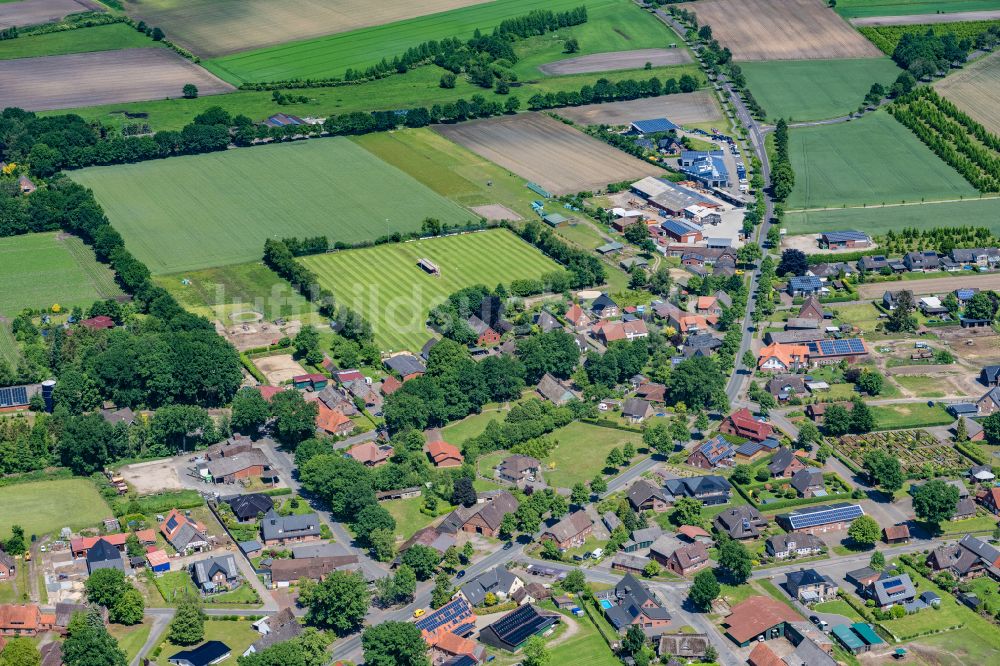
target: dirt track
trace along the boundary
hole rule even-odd
[[[981,11],[959,12],[939,14],[924,14],[897,16],[870,17],[854,18],[850,20],[851,24],[857,26],[909,25],[916,25],[1000,19],[1000,9],[990,11]]]
[[[859,285],[858,289],[860,300],[868,300],[880,297],[886,291],[909,290],[918,295],[937,294],[945,294],[956,289],[977,287],[981,289],[1000,290],[1000,274],[973,274],[959,276],[927,279],[884,282]]]
[[[17,2],[0,3],[0,29],[16,26],[24,26],[45,23],[58,20],[70,14],[88,11],[104,11],[103,7],[97,3],[90,0],[22,0]]]
[[[880,51],[832,10],[824,0],[701,0],[689,6],[696,13],[700,24],[711,25],[715,39],[731,50],[735,61],[815,59],[878,57],[883,55]]]
[[[467,122],[453,125],[437,125],[434,129],[444,136],[557,195],[602,189],[608,184],[662,173],[661,169],[630,156],[540,112]]]
[[[235,90],[232,86],[166,48],[138,48],[125,50],[6,60],[0,68],[0,98],[5,106],[16,106],[29,110],[48,110],[181,96],[181,88],[188,83],[196,84],[200,95],[210,95]]]
[[[647,62],[655,66],[662,66],[692,63],[691,55],[685,49],[650,49],[594,54],[557,61],[539,66],[539,70],[548,75],[563,75],[642,68]]]
[[[716,121],[722,119],[722,115],[713,93],[707,89],[695,92],[671,95],[619,102],[586,105],[555,110],[556,114],[583,125],[598,124],[623,125],[639,120],[664,117],[679,125]]]

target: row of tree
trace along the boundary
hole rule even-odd
[[[793,190],[795,182],[795,176],[789,156],[789,138],[787,120],[779,119],[776,125],[774,133],[774,146],[775,152],[771,172],[771,179],[772,193],[776,201],[784,202]]]

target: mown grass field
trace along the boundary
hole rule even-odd
[[[34,535],[41,536],[68,526],[74,529],[93,527],[102,520],[112,515],[110,508],[88,479],[57,479],[55,480],[16,484],[0,488],[0,506],[4,507],[0,514],[0,539],[9,538],[11,526],[17,524],[23,527],[27,537]]]
[[[992,10],[1000,9],[1000,0],[837,0],[835,11],[846,18],[874,17],[879,16],[894,16]]]
[[[642,446],[642,434],[576,422],[574,422],[551,433],[550,437],[560,443],[554,451],[544,462],[544,476],[550,486],[570,488],[577,482],[588,482],[598,473],[603,471],[608,453],[615,447],[621,448],[630,441],[636,448]],[[554,465],[554,469],[549,469],[549,465]]]
[[[20,353],[17,344],[10,327],[8,323],[0,323],[0,361],[4,361],[8,363],[11,368],[16,368],[20,357]]]
[[[115,297],[121,295],[110,270],[97,262],[92,251],[77,238],[69,236],[59,238],[59,234],[52,232],[0,238],[0,281],[4,286],[0,293],[0,315],[12,317],[25,308],[48,308],[57,303],[65,309],[75,306],[88,306],[95,300]]]
[[[788,209],[834,207],[845,205],[871,205],[941,199],[947,200],[978,196],[978,192],[903,126],[881,109],[851,122],[792,130],[790,134],[790,155],[796,178],[795,188],[787,203]]]
[[[954,419],[939,403],[930,408],[926,402],[913,402],[915,403],[895,404],[882,406],[878,405],[871,406],[871,411],[875,418],[878,430],[888,430],[935,426],[953,423]]]
[[[888,57],[831,60],[809,60],[745,62],[740,65],[752,93],[772,121],[783,118],[793,121],[819,120],[844,115],[857,109],[871,85],[877,81],[888,87],[901,72]]]
[[[136,164],[93,168],[72,172],[73,179],[92,189],[115,227],[123,236],[131,251],[155,273],[172,273],[253,261],[261,258],[265,239],[272,237],[327,235],[331,243],[369,240],[392,231],[418,230],[423,219],[430,216],[453,225],[474,219],[472,215],[346,139],[336,138],[250,148]]]
[[[477,284],[492,286],[519,278],[536,278],[559,268],[557,264],[505,229],[484,232],[452,236],[304,257],[299,260],[316,273],[321,285],[332,290],[338,301],[353,308],[370,320],[374,328],[376,341],[384,350],[403,350],[418,351],[431,336],[426,326],[428,311],[458,289]],[[441,277],[428,275],[416,265],[420,258],[428,258],[441,269]]]
[[[830,229],[853,228],[863,229],[872,234],[884,234],[890,229],[897,230],[905,226],[917,227],[956,226],[983,226],[991,228],[996,233],[1000,233],[1000,199],[970,199],[964,201],[914,205],[859,208],[839,208],[835,209],[793,212],[786,214],[783,224],[790,234],[820,233]]]
[[[364,69],[386,57],[391,61],[393,56],[425,41],[455,37],[468,40],[477,28],[484,32],[492,31],[501,21],[541,9],[558,12],[584,5],[588,7],[588,24],[596,27],[583,30],[580,35],[581,49],[592,49],[604,45],[624,42],[627,49],[643,48],[641,39],[648,37],[656,20],[650,16],[641,17],[642,11],[627,0],[499,0],[383,25],[250,51],[246,51],[206,61],[205,66],[219,76],[237,85],[246,81],[269,81],[296,78],[323,78],[342,75],[348,69]],[[626,34],[635,33],[634,37],[606,36],[601,33],[610,32],[621,24]],[[645,19],[650,27],[640,33],[632,28],[636,18]],[[668,32],[660,23],[660,34],[665,36]],[[585,38],[592,38],[593,44],[587,47]],[[608,47],[603,50],[623,50],[619,48]],[[604,22],[613,17],[613,24]],[[633,38],[637,46],[630,45]],[[654,46],[664,46],[662,41]]]
[[[315,312],[313,305],[297,292],[290,285],[261,262],[251,262],[176,274],[157,276],[155,282],[172,294],[185,309],[200,315],[229,323],[228,315],[238,312],[252,311],[261,312],[269,321],[278,318],[313,320]]]
[[[156,42],[127,25],[119,23],[38,35],[21,36],[17,40],[0,40],[0,60],[101,51],[115,50],[128,48],[163,47],[160,42]]]

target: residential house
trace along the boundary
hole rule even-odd
[[[88,552],[98,541],[103,540],[111,544],[121,552],[125,551],[125,545],[131,533],[117,533],[94,537],[80,537],[72,539],[70,543],[70,547],[71,553],[74,558],[86,557]],[[137,537],[143,546],[148,546],[156,543],[156,533],[151,529],[139,530],[134,533]]]
[[[640,423],[653,414],[652,407],[648,401],[638,398],[630,398],[624,401],[622,411],[623,417],[631,423],[634,424]]]
[[[818,299],[815,295],[810,295],[805,300],[798,313],[797,318],[818,322],[822,322],[826,317],[825,313]]]
[[[613,588],[595,594],[606,618],[620,635],[624,635],[631,626],[639,626],[648,637],[660,635],[670,624],[671,616],[654,592],[632,574],[626,574]]]
[[[166,539],[178,552],[183,553],[191,551],[198,551],[208,548],[209,542],[205,526],[179,510],[174,508],[166,515],[165,520],[159,524],[160,531]]]
[[[774,429],[769,423],[756,419],[747,408],[741,408],[724,419],[719,428],[720,432],[734,435],[758,442],[768,439],[774,434]]]
[[[409,539],[403,542],[396,551],[401,555],[406,552],[410,548],[415,545],[422,545],[435,550],[443,556],[450,546],[456,546],[457,540],[455,534],[460,528],[460,526],[450,532],[445,530],[441,525],[437,527],[426,527],[419,530]],[[401,557],[397,557],[397,560],[393,562],[393,566],[397,566],[401,561]]]
[[[264,546],[285,545],[317,540],[321,537],[320,520],[316,513],[280,516],[273,509],[266,514],[261,522],[261,533]]]
[[[927,559],[927,564],[933,571],[947,571],[960,580],[967,580],[1000,569],[1000,551],[979,538],[966,534],[956,543],[940,546],[931,552]]]
[[[698,334],[688,335],[683,344],[683,354],[685,358],[690,358],[696,356],[711,356],[714,351],[721,347],[723,343],[722,339],[709,333],[696,333]]]
[[[724,621],[727,636],[741,647],[748,647],[753,641],[761,639],[766,641],[784,636],[789,626],[801,621],[801,616],[784,603],[770,597],[760,596],[751,596],[733,607]]]
[[[678,547],[665,562],[661,562],[665,567],[677,574],[686,576],[708,566],[710,562],[708,550],[705,544],[700,541]],[[651,552],[651,556],[657,557],[656,553]]]
[[[329,409],[339,411],[348,417],[357,415],[359,412],[352,398],[343,386],[351,382],[346,382],[344,385],[338,386],[330,384],[316,395],[316,399],[326,405]],[[364,382],[363,378],[359,378],[360,381]]]
[[[389,358],[384,361],[385,367],[400,376],[403,382],[421,376],[426,372],[426,368],[420,360],[414,356],[409,354],[400,354]]]
[[[713,469],[721,467],[729,467],[733,465],[735,449],[725,438],[720,435],[699,445],[687,458],[686,464],[703,469]]]
[[[232,512],[239,522],[246,522],[255,521],[271,510],[274,506],[273,500],[270,496],[259,493],[249,493],[251,494],[239,495],[224,499],[224,502],[230,506]]]
[[[820,574],[813,569],[801,569],[787,573],[785,586],[790,595],[804,603],[815,603],[829,600],[836,597],[838,586],[829,576]]]
[[[859,504],[837,503],[829,505],[822,505],[800,508],[788,513],[776,515],[776,519],[779,525],[789,532],[804,532],[814,534],[845,530],[855,518],[865,514],[864,510]]]
[[[889,259],[883,255],[870,255],[861,257],[857,263],[858,270],[864,272],[880,272],[884,269],[889,267]]]
[[[700,476],[666,480],[664,488],[674,497],[688,497],[697,499],[707,506],[728,503],[731,490],[731,486],[725,478],[717,475]]]
[[[869,567],[863,567],[859,569],[848,571],[845,575],[845,580],[858,588],[859,593],[861,593],[881,577],[882,573]]]
[[[819,469],[808,467],[804,467],[793,474],[791,478],[791,484],[801,498],[808,498],[826,495],[823,472]]]
[[[472,607],[478,607],[486,605],[486,598],[490,593],[501,603],[513,596],[516,591],[524,587],[523,581],[503,567],[499,566],[485,572],[463,584],[458,591],[458,595],[466,599]]]
[[[904,573],[894,575],[884,574],[867,589],[867,596],[875,601],[878,608],[885,610],[897,604],[903,605],[912,602],[917,596],[917,592],[909,575]]]
[[[414,622],[415,626],[421,631],[421,635],[428,644],[433,644],[437,637],[447,632],[455,633],[461,636],[470,634],[478,619],[472,607],[467,600],[460,596],[457,596],[436,611],[431,611]]]
[[[565,318],[575,330],[581,330],[587,327],[590,322],[590,318],[580,305],[574,302],[569,308],[565,314]]]
[[[0,609],[0,636],[16,636],[32,637],[51,629],[55,621],[55,615],[41,612],[38,606],[33,604],[20,605],[8,604],[1,604]]]
[[[695,310],[697,314],[721,316],[723,309],[717,298],[714,296],[699,296],[696,301]]]
[[[499,534],[500,526],[505,514],[516,512],[519,505],[518,501],[508,491],[499,491],[486,495],[484,501],[469,507],[459,506],[442,521],[438,529],[443,532],[454,534],[461,531],[495,537]]]
[[[808,557],[820,554],[824,548],[824,544],[818,537],[807,533],[790,533],[771,536],[765,541],[765,551],[768,555],[777,559],[786,559],[793,556],[798,557]]]
[[[481,630],[478,637],[479,641],[489,646],[511,652],[516,652],[533,636],[542,634],[559,622],[560,614],[552,612],[543,612],[531,604],[527,604],[517,608]]]
[[[758,370],[772,372],[793,373],[808,367],[809,348],[804,345],[792,344],[772,343],[759,351],[757,364]]]
[[[390,445],[369,441],[355,445],[348,450],[346,455],[363,464],[368,467],[378,467],[387,463],[394,454],[394,448]]]
[[[667,389],[664,384],[651,382],[647,382],[638,387],[636,393],[636,397],[650,402],[659,403],[665,403]]]
[[[0,550],[0,582],[12,579],[16,573],[16,560],[10,555],[2,550]]]
[[[900,295],[904,292],[910,294],[911,301],[914,301],[912,291],[908,290],[888,291],[888,290],[883,293],[882,302],[884,308],[890,311],[894,311]]]
[[[554,541],[561,550],[582,545],[586,539],[593,532],[593,522],[587,515],[585,511],[577,511],[567,515],[552,526],[542,528],[541,541],[549,540]]]
[[[992,387],[1000,386],[1000,365],[991,365],[982,367],[979,379],[984,385]]]
[[[848,248],[867,247],[871,245],[871,238],[866,234],[860,231],[854,230],[837,231],[825,232],[820,235],[819,244],[820,248],[837,249]]]
[[[620,316],[621,311],[617,303],[606,294],[603,293],[591,303],[590,309],[594,316],[603,319],[612,318]]]
[[[240,575],[234,555],[230,554],[211,557],[194,562],[190,567],[195,584],[202,593],[211,594],[231,590],[239,586],[240,582]]]
[[[272,584],[280,588],[287,587],[303,578],[314,581],[323,581],[332,571],[343,570],[359,570],[359,561],[357,555],[351,555],[316,557],[305,559],[274,559],[269,566],[269,573]]]
[[[905,267],[911,271],[935,271],[940,269],[940,260],[937,253],[932,250],[927,250],[923,251],[914,251],[908,252],[904,255],[902,260]]]
[[[672,500],[663,489],[644,479],[639,479],[629,489],[627,495],[632,508],[637,511],[651,510],[660,514],[669,509],[672,504]]]
[[[380,384],[380,390],[383,396],[387,397],[394,393],[402,387],[402,382],[393,375],[387,375]]]
[[[350,434],[354,428],[354,423],[341,411],[328,408],[323,402],[316,402],[318,409],[316,419],[316,426],[318,431],[335,436],[345,436]]]
[[[978,399],[975,404],[976,404],[979,416],[988,416],[1000,410],[1000,387],[995,386]]]
[[[951,259],[958,264],[965,266],[974,266],[982,268],[994,268],[1000,261],[1000,249],[996,248],[974,248],[970,249],[956,248],[950,252]]]
[[[247,451],[219,457],[199,466],[199,472],[202,478],[217,484],[232,484],[253,479],[260,479],[266,483],[273,483],[279,478],[276,471],[272,469],[271,462],[261,450],[254,448]]]
[[[463,464],[464,459],[458,448],[444,441],[431,441],[422,448],[435,466],[440,468],[459,467]]]
[[[517,454],[506,457],[496,468],[497,476],[502,480],[512,483],[519,483],[527,481],[533,481],[539,477],[541,467],[541,463],[538,459],[525,455]]]
[[[570,389],[569,389],[559,380],[549,373],[545,373],[539,382],[536,388],[537,393],[543,398],[558,406],[562,406],[576,397]]]
[[[245,656],[260,652],[273,645],[293,639],[302,634],[304,629],[295,617],[290,608],[286,607],[273,616],[267,617],[267,621],[257,625],[258,631],[262,633],[262,637],[249,646],[243,654]]]
[[[787,293],[792,296],[807,296],[820,294],[825,289],[822,281],[819,277],[802,275],[804,276],[795,276],[790,278],[787,287]]]
[[[17,180],[17,185],[18,189],[22,194],[27,195],[32,193],[37,190],[37,186],[25,175],[20,175]]]
[[[232,650],[224,643],[217,640],[212,640],[201,644],[195,648],[180,651],[167,658],[168,663],[177,666],[210,666],[221,662],[230,656]]]
[[[106,330],[114,328],[116,325],[115,321],[111,318],[105,315],[100,315],[88,318],[80,321],[79,324],[83,327],[93,331]]]
[[[805,396],[806,392],[805,381],[802,375],[775,375],[766,383],[766,390],[780,401],[788,400],[797,396]]]
[[[111,568],[125,572],[125,564],[121,552],[107,541],[103,539],[99,539],[88,551],[86,557],[86,563],[89,575],[100,569]]]
[[[472,666],[484,662],[487,656],[485,647],[472,638],[460,636],[452,632],[445,632],[436,636],[433,642],[429,644],[431,661],[432,664],[443,666]]]
[[[657,653],[662,656],[667,655],[689,661],[703,659],[711,642],[707,634],[695,633],[682,633],[680,634],[661,634],[657,648]]]
[[[789,447],[780,447],[775,453],[768,465],[768,470],[773,478],[791,478],[798,472],[804,469],[805,465],[794,453]]]
[[[477,337],[476,341],[476,345],[481,347],[494,345],[500,342],[501,335],[476,315],[471,315],[467,321],[467,325],[471,328]]]
[[[779,448],[779,441],[773,438],[768,438],[760,442],[749,440],[737,447],[735,451],[735,460],[737,464],[746,464],[771,454]]]
[[[720,532],[726,534],[733,539],[742,540],[757,539],[760,535],[761,529],[767,525],[767,521],[756,508],[748,505],[741,505],[726,510],[717,515],[712,525]]]
[[[592,327],[592,335],[606,345],[612,342],[620,340],[634,340],[648,337],[648,329],[645,322],[639,318],[623,321],[615,321],[601,320]]]

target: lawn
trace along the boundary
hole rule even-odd
[[[819,120],[845,115],[856,110],[873,83],[879,82],[888,87],[901,72],[888,57],[826,60],[764,61],[739,63],[749,88],[772,122],[781,117],[791,121]]]
[[[973,614],[966,626],[960,629],[932,636],[916,639],[913,643],[929,647],[933,652],[933,662],[923,662],[937,666],[967,666],[971,664],[984,664],[995,663],[1000,656],[1000,635],[995,626]]]
[[[976,517],[958,521],[949,521],[941,523],[940,526],[943,535],[963,535],[973,533],[991,533],[997,526],[997,519],[990,514],[976,515]]]
[[[608,51],[663,46],[672,41],[666,28],[626,0],[502,0],[453,10],[379,26],[235,54],[205,61],[206,68],[237,86],[244,81],[268,81],[295,78],[322,78],[342,75],[348,69],[363,69],[385,58],[391,61],[393,56],[425,41],[454,37],[469,39],[477,28],[487,33],[505,19],[521,16],[538,9],[560,12],[583,5],[588,7],[588,21],[584,26],[562,31],[578,37],[582,54],[600,51],[587,49],[587,39],[591,40],[591,49],[602,49]],[[627,35],[604,36],[602,32],[611,33],[617,27]],[[653,43],[657,31],[660,39]]]
[[[116,640],[120,648],[126,653],[127,661],[130,662],[135,658],[149,636],[151,629],[151,623],[144,621],[143,623],[132,626],[126,626],[113,624],[109,626],[109,632]]]
[[[503,421],[506,411],[499,408],[485,409],[480,413],[469,416],[459,421],[453,422],[441,430],[444,440],[459,447],[463,442],[482,433],[491,420]]]
[[[977,196],[978,192],[955,171],[943,162],[908,130],[883,111],[877,111],[853,122],[792,130],[790,134],[790,155],[796,178],[795,188],[788,201],[788,208],[815,208],[853,205],[909,202],[926,199],[954,199]]]
[[[435,520],[436,516],[430,516],[420,511],[425,500],[422,496],[406,499],[392,500],[381,503],[382,507],[389,511],[397,523],[396,531],[397,537],[401,540],[409,539],[417,531],[427,526]],[[443,502],[439,501],[438,508],[438,516],[443,515],[451,511],[454,507]]]
[[[897,404],[881,406],[871,406],[871,411],[876,420],[878,430],[890,430],[945,425],[953,423],[954,419],[939,403],[930,408],[925,402],[913,402],[915,403]]]
[[[0,323],[0,361],[5,361],[13,368],[15,368],[20,358],[20,352],[9,324],[5,323]]]
[[[865,619],[846,602],[840,599],[830,601],[824,602],[813,605],[811,609],[816,612],[837,614],[849,619],[854,622],[861,622]]]
[[[274,237],[326,235],[330,241],[356,242],[370,240],[389,232],[417,230],[425,217],[433,217],[453,225],[471,220],[473,216],[346,139],[334,138],[291,144],[272,145],[118,166],[89,168],[71,173],[74,180],[92,189],[114,226],[123,235],[130,250],[156,274],[200,269],[259,260],[265,239]]]
[[[227,315],[251,310],[262,313],[271,322],[277,318],[304,318],[309,321],[314,319],[315,308],[288,283],[260,262],[252,262],[170,275],[157,276],[154,281],[173,295],[182,306],[196,314],[230,323]]]
[[[16,484],[0,488],[0,538],[5,538],[10,535],[10,529],[13,524],[20,524],[29,538],[33,535],[41,536],[68,526],[73,529],[92,527],[104,519],[113,516],[110,508],[90,481],[86,479],[55,479],[55,480]]]
[[[0,40],[0,60],[124,49],[128,48],[159,47],[163,46],[160,42],[156,42],[126,24],[119,23],[38,35],[19,36],[16,40]]]
[[[853,228],[865,229],[870,234],[885,234],[889,229],[896,230],[906,227],[925,228],[944,226],[960,226],[989,227],[994,234],[1000,233],[1000,198],[985,199],[969,199],[965,201],[914,205],[822,210],[803,212],[791,212],[785,215],[783,224],[790,234],[815,234],[830,229]]]
[[[550,486],[562,488],[570,488],[578,482],[588,482],[598,473],[604,470],[606,457],[613,447],[622,448],[628,441],[638,448],[643,445],[641,434],[577,422],[574,422],[551,433],[549,437],[559,443],[551,455],[546,459],[544,476]]]
[[[916,397],[931,398],[937,398],[942,397],[947,394],[941,387],[941,383],[940,379],[932,376],[908,375],[901,375],[891,378],[902,387],[912,392]]]
[[[216,620],[210,619],[205,621],[205,641],[219,640],[224,642],[231,650],[231,655],[223,661],[217,662],[220,666],[234,666],[237,662],[237,658],[253,643],[260,638],[260,634],[254,630],[249,619],[232,620]],[[161,644],[162,650],[157,663],[161,666],[169,666],[168,659],[176,653],[189,648],[174,646],[165,640]]]
[[[45,309],[57,304],[66,309],[76,306],[88,306],[95,300],[120,296],[121,292],[115,284],[112,271],[97,262],[92,251],[77,238],[51,232],[0,238],[0,282],[5,286],[0,293],[0,315],[11,317],[27,307]]]
[[[846,18],[929,14],[991,10],[1000,9],[1000,0],[839,0],[836,4],[835,11]]]
[[[574,666],[616,666],[621,663],[610,650],[591,620],[587,617],[567,619],[563,622],[577,622],[578,630],[576,634],[550,647],[549,652],[552,664],[574,664]]]
[[[973,613],[961,607],[954,597],[949,594],[943,593],[927,580],[908,571],[919,595],[925,591],[932,591],[939,594],[941,601],[939,609],[927,608],[899,619],[888,620],[880,622],[882,626],[893,634],[896,638],[905,640],[907,637],[935,630],[940,630],[967,623],[967,615]],[[991,625],[991,631],[996,631]]]
[[[403,350],[418,351],[431,335],[426,326],[426,319],[430,309],[461,288],[477,284],[490,286],[520,278],[537,278],[558,268],[557,264],[511,233],[502,229],[478,233],[444,237],[305,257],[300,260],[305,266],[315,272],[321,285],[332,290],[339,301],[364,315],[374,327],[376,343],[386,350],[398,351]],[[441,269],[441,276],[428,275],[416,265],[420,258],[427,258]]]

